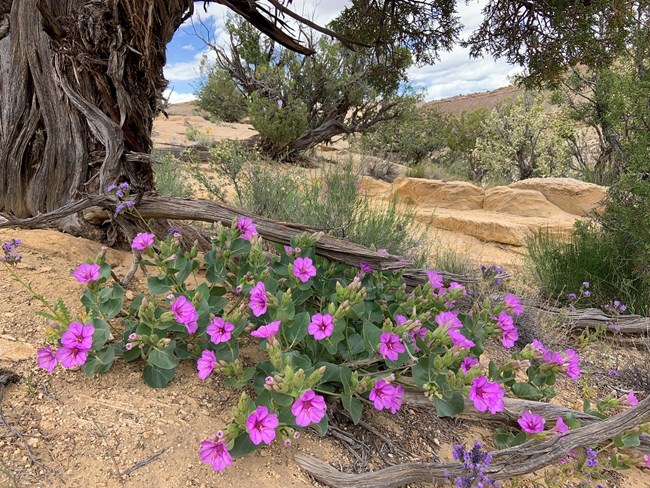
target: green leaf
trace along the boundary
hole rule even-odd
[[[162,388],[166,386],[172,380],[175,375],[175,368],[171,369],[162,369],[148,364],[143,371],[143,379],[147,385],[153,388]]]
[[[236,438],[233,446],[229,450],[232,457],[241,457],[254,451],[260,447],[253,444],[247,432],[243,432]]]
[[[242,388],[247,385],[255,373],[256,369],[255,367],[249,367],[244,370],[241,378],[228,378],[224,381],[224,385],[228,387],[238,388]]]
[[[495,438],[495,442],[499,449],[505,449],[509,447],[515,436],[512,433],[501,428],[496,429],[497,434]]]
[[[152,294],[159,295],[164,295],[169,293],[171,289],[174,284],[173,280],[167,276],[152,276],[147,279],[148,289]]]
[[[382,332],[380,328],[376,327],[375,325],[370,322],[363,322],[363,339],[366,346],[366,351],[374,351],[378,350],[379,346],[380,338]]]
[[[343,387],[344,394],[350,396],[355,393],[352,389],[352,370],[347,367],[340,367],[340,375],[341,383]]]
[[[294,319],[285,323],[283,321],[282,332],[286,341],[291,344],[295,344],[299,343],[306,337],[308,328],[310,321],[310,316],[308,312],[302,312],[295,315]]]
[[[438,417],[453,417],[464,411],[465,403],[463,395],[459,392],[453,392],[450,398],[435,398],[434,401],[435,406]]]
[[[105,345],[108,340],[110,336],[110,328],[108,322],[102,319],[98,318],[93,318],[92,322],[95,330],[94,331],[92,339],[92,349],[96,351],[100,349]]]
[[[357,425],[360,421],[363,409],[362,404],[360,400],[354,397],[350,396],[343,396],[341,399],[344,408],[350,415],[354,424]]]
[[[340,382],[340,373],[341,367],[336,364],[328,362],[318,362],[314,367],[314,369],[318,369],[325,365],[325,372],[321,378],[320,383],[326,383],[332,381]]]
[[[250,252],[251,246],[250,242],[241,238],[238,238],[233,241],[230,252],[233,257],[242,255],[246,254]]]
[[[115,355],[115,351],[112,346],[108,346],[94,354],[90,354],[84,366],[84,372],[88,377],[92,377],[98,373],[103,373],[109,370],[113,362]]]
[[[433,364],[436,356],[434,355],[420,357],[418,361],[411,369],[413,379],[419,388],[423,388],[425,384],[429,383],[432,379],[434,372],[434,366]]]
[[[512,385],[512,390],[515,395],[520,398],[537,401],[543,398],[543,394],[539,390],[529,383],[520,382]]]
[[[176,367],[178,363],[178,358],[174,354],[175,343],[173,342],[163,350],[155,348],[150,351],[147,356],[147,362],[151,365],[161,369],[172,369]]]
[[[111,287],[102,289],[98,295],[99,305],[99,310],[105,319],[109,320],[117,315],[122,310],[124,295],[124,289],[118,284]]]
[[[326,414],[321,421],[317,424],[311,424],[311,427],[314,429],[322,436],[326,435],[328,428],[328,417]]]

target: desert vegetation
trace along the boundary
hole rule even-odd
[[[99,482],[182,483],[182,473],[200,472],[201,483],[259,481],[261,452],[270,452],[280,479],[290,471],[303,485],[385,487],[427,482],[460,486],[638,486],[650,469],[650,385],[648,381],[650,282],[650,184],[648,157],[648,3],[487,1],[481,26],[464,43],[474,55],[499,55],[525,68],[518,97],[454,116],[427,106],[408,81],[408,67],[433,63],[457,42],[461,31],[455,1],[354,0],[326,27],[297,14],[289,0],[221,1],[231,9],[222,40],[204,37],[216,60],[203,62],[197,105],[212,120],[249,122],[257,134],[245,140],[219,140],[191,125],[182,131],[193,146],[153,151],[152,121],[162,108],[164,47],[195,7],[191,0],[153,4],[132,1],[0,2],[0,61],[0,234],[2,241],[3,341],[31,343],[30,361],[0,363],[0,420],[2,425],[0,471],[8,486]],[[506,270],[495,264],[478,267],[467,255],[438,246],[414,204],[405,198],[374,199],[368,174],[387,183],[399,174],[412,178],[459,179],[483,206],[487,189],[535,178],[570,177],[607,186],[606,198],[577,219],[571,237],[541,231],[527,243],[527,269]],[[35,229],[58,229],[87,239],[82,252],[65,240],[52,259],[40,255]],[[91,415],[106,393],[120,399],[111,404],[128,430],[108,433]],[[177,442],[121,469],[152,435]],[[86,450],[101,459],[100,448],[112,464],[107,472],[84,473]],[[139,418],[127,400],[125,384],[130,384],[155,420]],[[330,159],[319,149],[335,140],[347,143],[345,156]],[[38,316],[27,329],[17,324],[16,311]],[[338,441],[329,459],[319,437]],[[169,410],[169,391],[183,398],[178,410]],[[77,452],[70,447],[90,436],[99,440]],[[279,449],[311,444],[285,459]],[[346,447],[352,461],[330,465]],[[227,474],[248,468],[244,456],[252,458],[253,473]],[[170,466],[147,470],[164,455]]]

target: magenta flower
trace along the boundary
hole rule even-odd
[[[201,380],[205,380],[211,373],[215,368],[217,364],[216,356],[214,352],[210,350],[204,350],[201,357],[197,360],[197,364],[198,376]]]
[[[518,332],[513,320],[511,316],[507,312],[503,311],[498,315],[497,321],[497,326],[501,328],[502,332],[502,343],[504,347],[508,348],[512,348],[518,338]]]
[[[398,411],[402,404],[403,388],[398,385],[396,386],[389,383],[382,379],[380,379],[374,385],[369,395],[369,399],[373,401],[374,407],[378,410],[389,409],[394,414]]]
[[[565,433],[569,432],[569,428],[564,421],[562,417],[557,417],[555,427],[551,430],[554,432],[558,435],[561,435]]]
[[[471,348],[475,346],[474,342],[468,339],[457,329],[449,329],[448,333],[454,346],[457,346],[463,349],[467,349]]]
[[[459,283],[455,282],[451,282],[448,287],[447,291],[461,291],[463,296],[467,296],[467,292],[465,286]]]
[[[299,257],[294,260],[293,267],[293,273],[300,281],[304,283],[309,281],[310,277],[316,276],[317,272],[315,268],[311,259],[307,257],[303,258]]]
[[[426,336],[427,330],[427,329],[423,327],[419,329],[414,331],[411,331],[411,336],[415,352],[419,351],[421,350],[417,344],[417,340],[419,339],[423,341],[424,341]]]
[[[311,321],[308,327],[308,333],[313,336],[315,340],[322,340],[331,336],[333,332],[334,328],[333,317],[329,314],[323,315],[319,313],[311,316]]]
[[[56,352],[56,358],[61,364],[65,368],[70,368],[83,365],[87,361],[88,350],[83,350],[76,347],[69,348],[64,346],[59,348]]]
[[[475,408],[481,412],[490,411],[493,415],[504,410],[505,406],[503,399],[504,397],[504,390],[502,385],[496,382],[490,382],[485,376],[481,376],[474,379],[469,393],[468,398],[473,401]]]
[[[81,351],[87,351],[91,349],[92,345],[92,337],[95,330],[93,325],[85,325],[80,322],[72,322],[69,326],[67,331],[63,333],[61,340],[61,344],[68,349],[73,349],[75,348]]]
[[[72,274],[75,279],[80,283],[84,283],[93,282],[99,279],[100,275],[100,267],[97,263],[90,264],[86,263],[82,263],[79,267],[74,270]]]
[[[518,424],[519,424],[523,431],[529,434],[535,434],[544,431],[545,420],[539,415],[534,414],[530,411],[523,414],[518,420]]]
[[[245,217],[240,217],[238,220],[236,225],[238,230],[242,233],[241,238],[246,240],[250,240],[252,236],[256,234],[257,230],[251,218]]]
[[[430,284],[433,289],[438,289],[443,288],[444,284],[443,283],[443,277],[434,270],[429,270],[425,273],[428,279]]]
[[[264,283],[260,281],[251,289],[249,302],[249,306],[252,312],[255,317],[259,317],[267,311],[268,299],[266,295],[266,289]]]
[[[37,350],[37,362],[39,367],[46,370],[48,373],[52,373],[56,367],[58,363],[56,356],[49,345]]]
[[[154,244],[154,240],[155,238],[154,234],[148,233],[140,233],[136,235],[131,244],[131,248],[139,251],[143,251],[150,247]]]
[[[644,458],[644,467],[648,469],[650,469],[650,455],[645,455]]]
[[[185,325],[189,334],[193,334],[197,331],[198,325],[197,323],[199,316],[193,304],[185,296],[181,295],[172,303],[171,310],[177,322]]]
[[[276,432],[275,430],[279,424],[278,415],[269,412],[267,406],[258,406],[254,412],[250,414],[246,422],[246,429],[253,444],[258,445],[263,442],[266,444],[270,444],[276,437]]]
[[[215,317],[210,323],[207,328],[206,331],[210,337],[211,341],[215,344],[224,343],[231,339],[231,332],[235,329],[234,324],[225,321],[220,317]]]
[[[233,463],[232,458],[227,448],[226,444],[222,441],[215,442],[210,440],[203,440],[201,443],[200,457],[203,462],[209,464],[215,471],[222,471]]]
[[[468,356],[463,359],[463,360],[460,365],[460,368],[463,373],[467,374],[471,368],[475,365],[479,363],[478,359],[473,358],[469,356]]]
[[[274,337],[278,332],[282,321],[275,321],[260,327],[256,330],[251,332],[251,336],[258,338],[267,339]]]
[[[435,321],[438,326],[443,328],[445,331],[449,331],[451,329],[459,329],[463,327],[463,324],[453,312],[442,312],[435,317]]]
[[[298,426],[305,427],[313,423],[318,423],[322,420],[326,413],[326,405],[323,397],[315,394],[314,390],[307,390],[294,402],[291,408],[291,412],[296,418],[296,423]]]
[[[638,405],[638,400],[633,390],[632,390],[626,395],[625,400],[626,398],[626,403],[630,405],[630,406],[634,406]]]
[[[521,315],[524,311],[524,308],[521,303],[518,297],[514,295],[509,293],[504,298],[504,302],[506,307],[506,311],[511,313],[517,317]]]
[[[405,316],[398,314],[395,315],[395,320],[397,325],[401,325],[405,323],[408,319]]]
[[[572,379],[577,380],[581,374],[581,370],[579,366],[579,355],[572,349],[567,349],[565,355],[568,362],[566,374]]]
[[[397,334],[387,332],[383,332],[380,336],[380,346],[379,351],[381,355],[388,360],[397,361],[399,353],[405,352],[405,346],[401,343],[400,338]]]

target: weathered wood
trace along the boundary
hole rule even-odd
[[[593,445],[608,440],[624,431],[635,427],[650,420],[650,396],[636,406],[612,417],[571,431],[561,436],[554,436],[545,441],[532,440],[520,446],[492,452],[493,462],[486,468],[486,475],[494,479],[506,479],[530,473],[560,461],[572,449]],[[462,464],[457,462],[439,463],[410,463],[398,465],[363,474],[351,474],[343,473],[312,456],[302,453],[297,453],[294,457],[299,466],[319,481],[334,488],[397,488],[411,483],[440,481],[444,482],[448,480],[448,476],[454,477],[462,475]]]
[[[599,309],[592,308],[568,310],[536,304],[534,307],[538,313],[564,320],[574,331],[581,331],[585,329],[596,329],[604,326],[609,333],[628,335],[650,334],[650,317],[645,317],[638,315],[620,315],[616,317],[611,316]]]

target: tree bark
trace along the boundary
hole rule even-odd
[[[153,174],[150,162],[152,120],[160,110],[162,92],[166,85],[162,72],[166,59],[166,45],[182,22],[192,11],[192,0],[0,0],[0,48],[0,212],[18,217],[28,217],[52,211],[84,195],[105,193],[107,185],[120,181],[128,181],[136,192],[153,190]],[[84,225],[80,216],[71,216],[64,225],[71,230],[81,231]],[[134,158],[132,152],[142,156]]]

